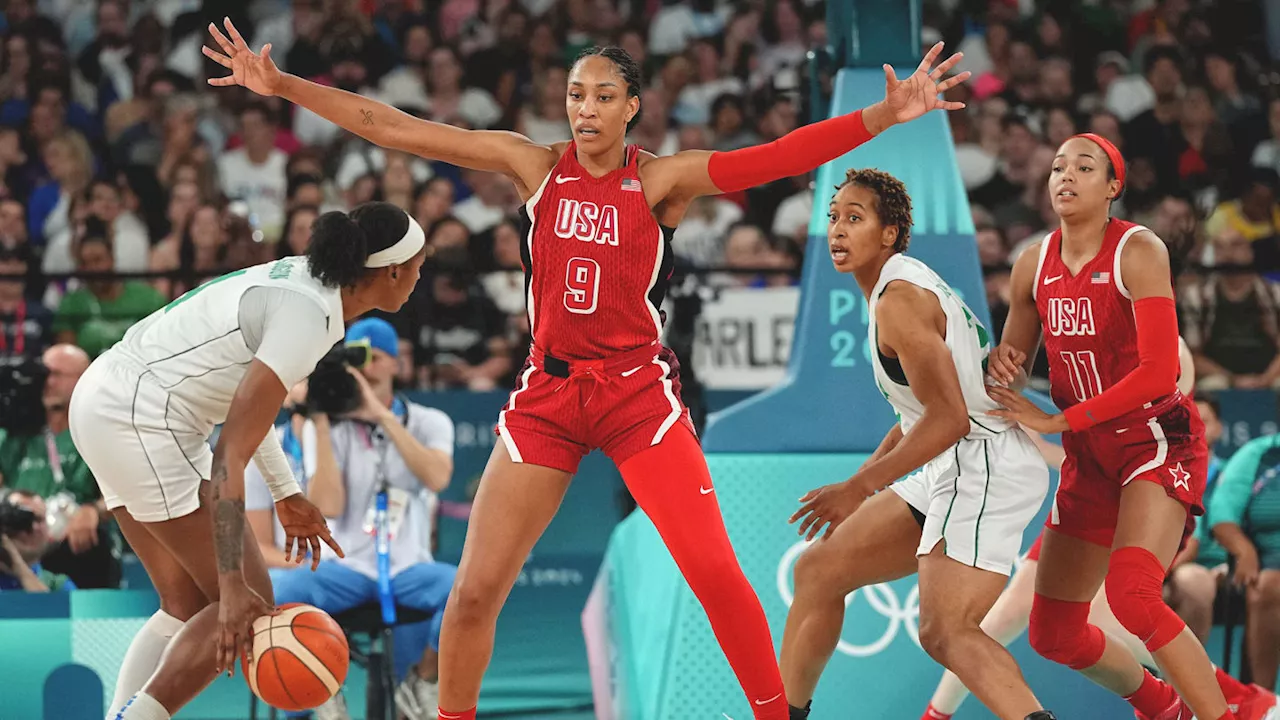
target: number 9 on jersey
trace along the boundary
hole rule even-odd
[[[564,295],[564,304],[567,310],[576,314],[590,314],[596,311],[600,280],[600,265],[592,258],[572,257],[567,264],[566,275],[567,290]]]

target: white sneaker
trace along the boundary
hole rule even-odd
[[[351,720],[350,716],[347,709],[343,695],[339,693],[329,700],[312,710],[312,714],[313,720]]]
[[[398,710],[410,720],[437,720],[439,697],[439,689],[438,682],[427,681],[419,676],[416,665],[411,667],[407,676],[397,688],[395,694],[395,703]]]

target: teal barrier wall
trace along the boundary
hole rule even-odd
[[[616,720],[678,720],[751,717],[751,710],[717,644],[705,616],[647,518],[638,512],[619,526],[612,539],[606,561],[611,641],[615,645],[613,674],[623,713]],[[918,646],[918,594],[914,577],[895,582],[858,591],[850,597],[840,647],[828,666],[814,700],[813,720],[918,720],[942,671]],[[720,454],[708,458],[729,533],[747,576],[759,596],[779,645],[791,596],[791,568],[803,545],[786,519],[799,496],[813,487],[847,478],[867,456],[862,454],[796,455],[784,454]],[[1133,717],[1128,705],[1074,673],[1037,657],[1023,638],[1011,648],[1035,693],[1060,717],[1100,719]],[[978,702],[969,702],[956,720],[992,717]],[[1028,547],[1044,519],[1043,510],[1023,539]]]

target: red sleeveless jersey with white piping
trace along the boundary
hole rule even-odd
[[[1132,235],[1146,227],[1113,218],[1108,223],[1101,248],[1075,275],[1070,272],[1061,258],[1062,230],[1056,230],[1043,241],[1033,288],[1033,295],[1042,323],[1050,372],[1050,394],[1058,408],[1063,410],[1102,393],[1135,369],[1138,363],[1137,334],[1132,302],[1121,275],[1120,257],[1124,245]]]
[[[595,179],[577,161],[575,144],[571,142],[540,188],[520,211],[523,226],[522,258],[526,279],[526,302],[533,341],[543,352],[566,361],[604,358],[658,342],[664,320],[661,308],[673,266],[671,239],[674,229],[660,227],[647,203],[638,173],[638,146],[627,146],[623,167]]]

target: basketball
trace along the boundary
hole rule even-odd
[[[325,612],[307,604],[291,603],[281,606],[279,615],[259,617],[254,623],[251,664],[245,675],[253,692],[268,705],[286,711],[302,711],[317,707],[337,694],[347,675],[349,664],[349,649],[345,635],[340,626]]]

